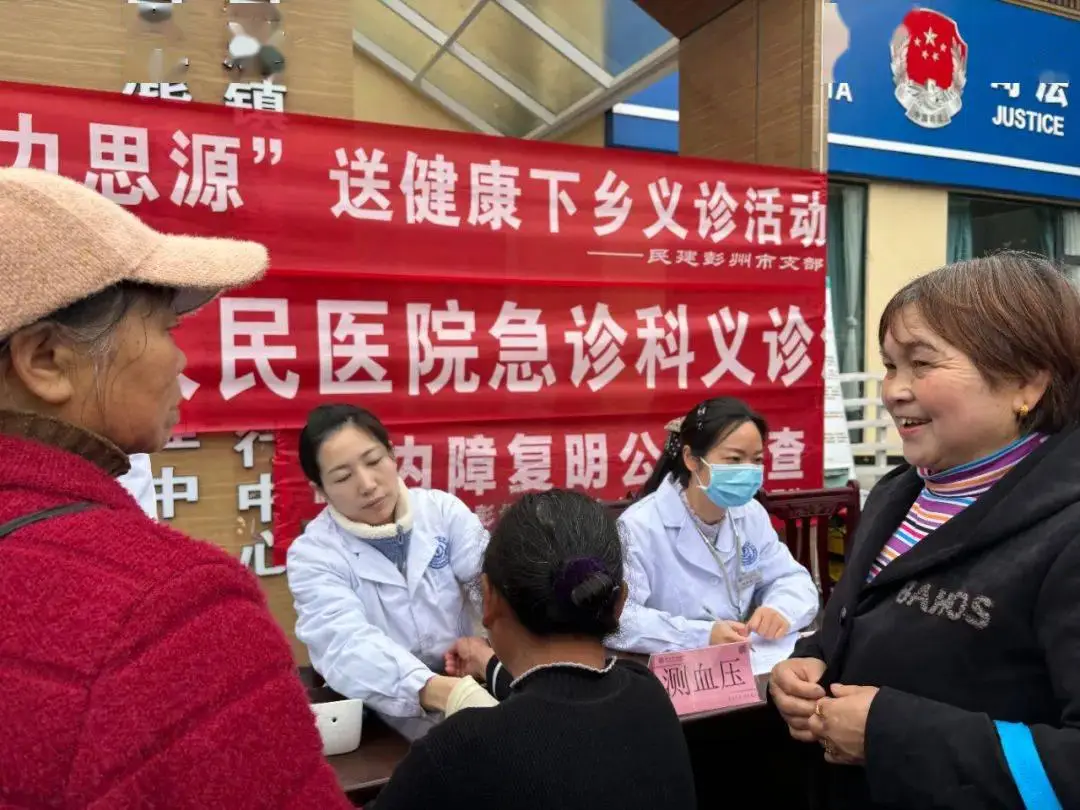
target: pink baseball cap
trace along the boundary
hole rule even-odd
[[[72,180],[37,169],[0,168],[0,338],[71,304],[126,280],[178,290],[174,308],[181,314],[195,310],[228,289],[246,285],[262,277],[270,264],[265,246],[248,241],[163,234],[151,228],[124,207]]]

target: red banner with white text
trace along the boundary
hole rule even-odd
[[[476,436],[495,447],[497,498],[510,495],[518,437],[550,437],[553,484],[568,483],[568,443],[603,435],[610,468],[598,493],[622,495],[628,487],[616,467],[630,436],[650,436],[659,449],[663,424],[707,396],[735,394],[763,412],[788,445],[800,447],[800,476],[783,479],[791,489],[818,486],[822,472],[826,177],[810,172],[270,113],[57,88],[0,84],[0,165],[33,166],[63,173],[98,189],[163,231],[254,239],[269,246],[273,267],[266,280],[220,299],[186,321],[177,335],[190,360],[183,379],[182,431],[294,430],[321,401],[352,401],[376,411],[398,437],[408,435],[432,447],[432,483],[454,489],[452,448],[477,447]],[[460,490],[476,506],[496,492]]]
[[[401,476],[409,486],[438,488],[455,494],[470,505],[489,529],[503,507],[521,493],[558,487],[579,490],[605,501],[617,501],[640,491],[664,449],[667,436],[663,423],[634,416],[575,421],[570,424],[540,419],[521,420],[515,425],[486,422],[448,426],[438,424],[395,430],[395,451]],[[290,542],[301,533],[305,523],[316,516],[325,505],[303,476],[298,461],[298,431],[276,431],[273,463],[275,560],[282,565]],[[772,412],[773,426],[766,447],[767,463],[766,488],[770,490],[801,488],[814,478],[810,464],[821,465],[821,458],[807,442],[807,431],[791,426],[803,423],[803,414],[782,407]]]

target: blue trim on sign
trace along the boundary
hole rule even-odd
[[[1026,810],[1063,810],[1058,799],[1040,758],[1030,728],[1023,724],[995,721],[995,725],[1008,768],[1024,804]]]
[[[607,146],[641,149],[676,154],[679,149],[679,123],[637,117],[612,112]]]

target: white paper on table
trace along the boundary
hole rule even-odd
[[[794,650],[795,644],[801,635],[795,632],[775,640],[768,640],[753,632],[750,637],[751,645],[751,666],[754,676],[770,673],[773,667],[780,662],[790,657]]]

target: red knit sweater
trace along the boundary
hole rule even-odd
[[[33,441],[0,434],[0,523],[65,502],[91,501],[93,509],[28,526],[0,540],[0,808],[188,809],[297,808],[350,808],[324,758],[305,692],[297,677],[285,637],[269,613],[255,577],[217,548],[188,538],[146,518],[132,498],[101,467],[74,453]],[[85,445],[85,433],[66,446]]]

